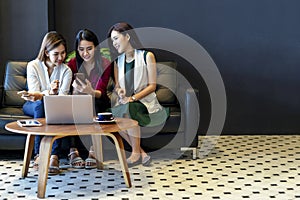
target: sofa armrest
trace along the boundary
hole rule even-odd
[[[198,130],[200,118],[200,112],[198,100],[199,94],[198,90],[192,88],[188,88],[185,92],[184,98],[184,107],[182,112],[184,113],[183,117],[184,123],[184,143],[185,147],[197,147],[198,145]]]
[[[4,86],[2,85],[0,85],[0,108],[4,107],[3,106],[4,90]]]
[[[23,90],[27,90],[27,83],[26,79],[27,67],[27,62],[25,61],[8,61],[6,67],[4,81],[4,87],[3,100],[2,102],[3,106],[9,106],[22,107],[22,106],[25,102],[25,100],[19,97],[21,96],[16,93],[19,91]]]

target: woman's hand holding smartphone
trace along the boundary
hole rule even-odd
[[[22,91],[17,92],[17,94],[21,95],[21,99],[22,98],[27,101],[33,101],[34,100],[34,96],[33,96],[28,92],[24,90]]]
[[[75,80],[74,80],[72,85],[74,89],[73,91],[73,94],[79,94],[80,92],[81,89],[82,91],[82,86],[84,85],[85,81],[85,75],[82,73],[76,73],[74,74]]]
[[[80,84],[81,86],[80,82],[86,83],[85,82],[85,74],[83,73],[75,73],[75,77],[79,85]]]
[[[22,99],[24,97],[29,97],[29,93],[26,91],[25,90],[17,92],[17,94],[21,95]]]
[[[20,91],[16,93],[22,96],[20,97],[27,101],[32,101],[41,100],[43,98],[43,94],[41,93],[35,92],[37,93],[28,92],[24,90],[25,91]]]

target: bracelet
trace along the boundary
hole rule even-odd
[[[133,96],[131,96],[132,100],[134,101],[138,100]]]

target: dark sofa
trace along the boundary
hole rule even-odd
[[[11,61],[7,63],[5,70],[3,87],[2,85],[0,95],[1,99],[0,118],[0,150],[20,150],[24,149],[25,145],[26,135],[12,133],[6,130],[5,129],[5,125],[10,122],[15,121],[18,119],[29,118],[29,117],[24,115],[22,109],[22,105],[24,104],[24,100],[16,93],[22,90],[26,90],[26,70],[27,62],[18,61],[14,62],[15,61]]]
[[[197,146],[197,132],[199,116],[199,111],[195,105],[198,105],[196,96],[197,92],[190,88],[182,87],[184,85],[180,77],[176,71],[176,62],[158,62],[157,67],[157,96],[161,104],[170,109],[170,116],[164,125],[153,127],[142,128],[142,144],[145,149],[150,150],[159,149],[164,147],[169,148],[176,148],[193,146],[193,148]],[[1,86],[1,95],[0,122],[0,150],[17,150],[24,149],[25,141],[26,137],[24,135],[12,133],[5,130],[5,124],[15,120],[28,117],[23,114],[22,110],[22,106],[24,102],[17,93],[19,90],[26,90],[26,70],[27,62],[13,61],[9,61],[6,66],[3,88]]]

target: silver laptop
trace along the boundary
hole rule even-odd
[[[92,96],[90,95],[50,95],[48,96],[44,96],[44,104],[46,123],[49,124],[86,124],[93,123],[93,112],[94,108]]]

